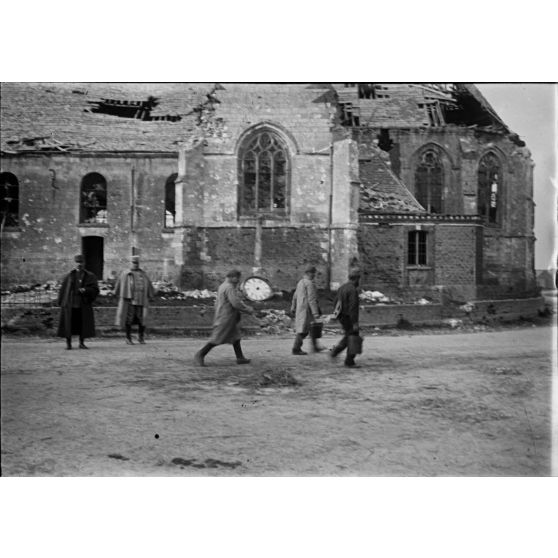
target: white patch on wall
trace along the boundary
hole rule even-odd
[[[56,244],[60,244],[62,241],[63,240],[59,237],[55,237],[54,240],[54,241]]]

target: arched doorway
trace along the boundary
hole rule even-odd
[[[102,280],[103,276],[104,254],[104,238],[97,236],[86,236],[82,238],[82,250],[85,260],[85,268],[89,271],[95,274],[98,280]]]

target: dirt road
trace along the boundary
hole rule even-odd
[[[194,366],[191,357],[204,340],[185,338],[151,338],[146,345],[126,346],[121,339],[91,339],[90,350],[64,350],[63,340],[3,338],[2,345],[2,475],[7,476],[353,476],[544,476],[550,474],[551,352],[551,327],[525,327],[492,332],[369,336],[365,341],[365,353],[358,359],[362,367],[352,370],[323,353],[297,357],[290,355],[292,338],[267,336],[243,340],[246,355],[253,359],[248,366],[235,365],[231,346],[217,347],[208,357],[205,369]],[[297,380],[297,385],[276,386],[280,379]],[[326,337],[323,344],[332,346],[336,338]]]

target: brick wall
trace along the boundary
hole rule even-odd
[[[218,101],[203,127],[208,137],[180,156],[172,153],[156,155],[32,155],[4,157],[1,171],[13,172],[20,181],[21,231],[5,231],[2,236],[2,283],[37,282],[57,278],[72,264],[73,255],[80,250],[82,236],[96,236],[104,238],[104,277],[117,273],[126,265],[134,245],[142,257],[142,266],[155,278],[167,278],[187,286],[215,286],[230,266],[239,266],[246,275],[258,266],[278,288],[289,289],[307,262],[314,263],[332,284],[343,282],[350,264],[358,262],[364,267],[364,285],[396,293],[410,287],[427,289],[429,283],[456,285],[469,297],[475,263],[472,229],[435,226],[434,269],[432,276],[406,271],[406,228],[358,226],[359,156],[370,156],[381,129],[360,130],[350,141],[345,130],[338,134],[335,99],[325,87],[305,84],[228,84],[215,92]],[[453,126],[447,128],[389,129],[391,168],[410,190],[414,191],[414,164],[419,148],[433,143],[444,155],[444,171],[447,177],[445,212],[459,214],[477,214],[477,172],[480,156],[492,149],[505,160],[502,215],[502,227],[485,227],[482,243],[482,284],[500,296],[524,294],[535,287],[532,185],[532,163],[528,151],[501,134]],[[291,173],[288,216],[263,220],[259,260],[255,253],[256,219],[237,216],[238,178],[236,150],[251,129],[266,124],[281,134],[290,153]],[[108,226],[79,226],[79,188],[82,177],[89,172],[100,172],[108,184]],[[164,186],[169,175],[179,172],[177,192],[179,226],[174,230],[164,230]],[[131,230],[132,182],[135,190],[135,228]],[[328,251],[331,247],[331,276],[327,278]],[[332,232],[327,234],[332,196]],[[53,189],[51,168],[56,173]]]
[[[443,306],[439,304],[419,305],[404,304],[396,305],[363,305],[360,310],[360,323],[362,327],[384,326],[395,327],[401,319],[415,326],[426,325],[442,325],[444,321],[452,318],[469,322],[494,323],[537,317],[545,308],[544,298],[512,299],[493,301],[476,301],[472,311],[468,313],[457,307]],[[150,307],[148,331],[181,331],[185,334],[210,331],[214,315],[214,307],[165,307]],[[55,334],[59,318],[59,308],[2,308],[2,332],[20,331],[19,332]],[[119,332],[120,328],[114,325],[116,308],[108,307],[94,308],[96,328],[99,333],[110,331]],[[241,327],[256,332],[260,326],[258,320],[250,316],[242,316]],[[329,327],[338,328],[337,322],[332,322]]]
[[[440,225],[436,227],[434,249],[435,285],[451,288],[457,298],[464,300],[470,300],[475,298],[476,290],[476,274],[475,270],[476,250],[476,226]]]
[[[361,225],[358,232],[358,243],[359,255],[363,273],[361,281],[363,288],[367,289],[378,290],[389,296],[399,295],[403,285],[405,245],[404,227],[397,226]]]
[[[499,211],[502,219],[499,225],[484,227],[479,277],[479,290],[489,292],[494,296],[527,295],[535,290],[533,218],[534,214],[533,193],[532,160],[527,149],[519,146],[504,134],[456,127],[444,130],[426,128],[418,130],[389,129],[389,138],[394,143],[390,151],[391,168],[414,194],[414,173],[416,156],[420,149],[427,145],[435,145],[440,149],[445,161],[444,172],[446,177],[445,202],[445,212],[459,214],[477,214],[478,163],[482,156],[489,151],[495,152],[502,162],[503,172],[503,187],[501,193]],[[373,146],[380,133],[380,129],[371,129],[358,133],[359,148],[362,157],[370,156],[373,151]],[[469,241],[463,257],[467,262],[470,258]],[[451,271],[452,263],[442,272],[441,280]],[[469,275],[469,271],[464,268],[459,273]]]
[[[388,296],[411,300],[423,296],[428,296],[435,299],[440,286],[451,289],[455,296],[470,300],[476,297],[475,282],[476,230],[474,226],[461,226],[445,224],[422,224],[419,229],[427,232],[428,258],[427,265],[420,268],[407,266],[407,240],[409,231],[415,230],[416,225],[363,225],[359,228],[358,239],[359,255],[363,271],[362,286],[367,289],[378,290]]]
[[[307,264],[311,263],[318,268],[317,284],[321,287],[325,286],[327,262],[327,230],[323,228],[307,227],[263,227],[261,235],[261,253],[260,266],[256,266],[255,251],[256,231],[255,227],[244,226],[232,228],[226,227],[215,227],[201,228],[196,230],[198,258],[188,258],[184,267],[185,278],[190,274],[194,280],[201,275],[203,279],[203,284],[208,288],[216,288],[231,268],[238,268],[245,278],[255,272],[269,280],[276,290],[293,290],[302,275]],[[185,279],[184,286],[195,287],[196,285]]]

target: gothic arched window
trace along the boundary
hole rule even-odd
[[[80,223],[107,224],[107,186],[105,178],[99,173],[93,172],[84,176],[81,183],[80,214]]]
[[[443,213],[443,203],[442,196],[444,180],[444,170],[442,162],[439,155],[432,149],[427,149],[421,156],[415,170],[415,196],[420,204],[430,213]]]
[[[269,130],[262,130],[248,137],[244,142],[239,151],[239,214],[244,216],[255,215],[286,215],[288,209],[287,204],[287,195],[289,183],[290,168],[288,150],[285,144],[277,134]]]
[[[494,153],[489,152],[480,159],[478,171],[478,213],[486,223],[498,224],[499,220],[499,212],[502,184],[502,167],[500,161]]]
[[[7,227],[15,227],[19,226],[19,183],[17,177],[13,174],[8,172],[4,172],[0,174],[1,210],[1,224],[2,228]]]

